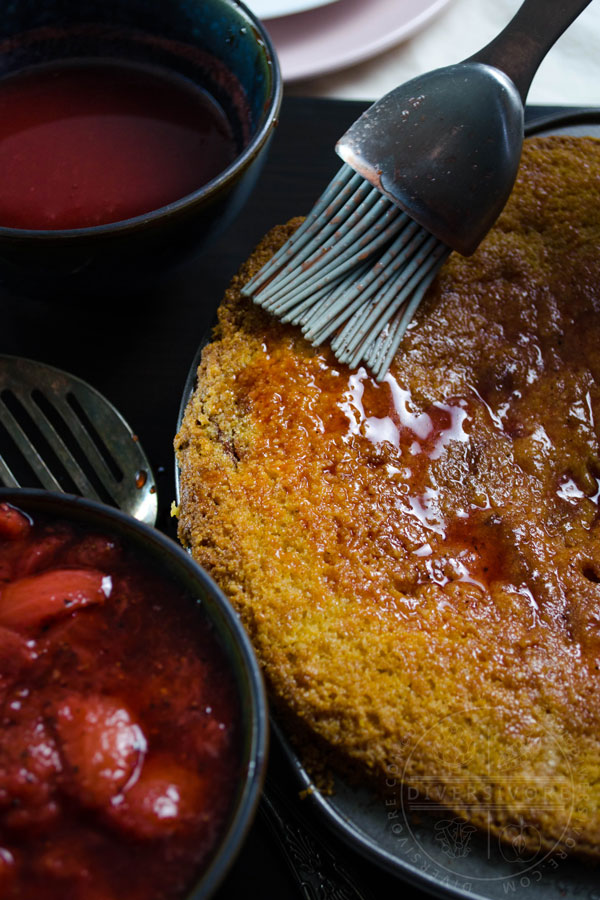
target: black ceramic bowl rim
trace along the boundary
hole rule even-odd
[[[134,217],[100,225],[66,229],[25,229],[0,226],[0,238],[34,238],[42,241],[68,237],[75,238],[88,238],[93,235],[118,234],[140,225],[148,225],[165,216],[170,216],[189,207],[219,191],[228,182],[236,177],[260,151],[277,123],[283,93],[281,72],[277,55],[269,35],[261,22],[247,6],[239,0],[220,0],[226,5],[238,11],[252,30],[257,40],[257,44],[261,45],[271,72],[271,82],[268,97],[264,105],[263,119],[260,126],[248,144],[229,166],[214,178],[184,197],[146,213]]]
[[[227,630],[229,636],[235,643],[243,668],[251,707],[246,712],[250,730],[247,768],[241,776],[245,780],[227,830],[215,847],[211,862],[185,896],[185,900],[208,900],[219,886],[236,857],[254,818],[264,781],[268,746],[268,717],[266,696],[262,676],[250,641],[240,621],[226,597],[210,577],[179,544],[163,533],[118,510],[101,503],[74,495],[27,488],[0,488],[0,503],[7,502],[28,512],[38,512],[114,531],[124,537],[133,536],[137,550],[160,562],[167,571],[180,580],[183,571],[187,587],[192,582],[200,585],[201,593],[211,598],[221,618],[216,630],[221,633]],[[206,617],[214,621],[212,611],[205,611]]]

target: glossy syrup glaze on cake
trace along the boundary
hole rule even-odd
[[[433,804],[446,807],[526,852],[572,847],[581,855],[597,856],[600,839],[600,441],[600,142],[564,137],[527,141],[517,186],[501,218],[473,257],[451,256],[411,326],[386,378],[378,385],[364,368],[353,372],[337,363],[327,348],[311,348],[292,327],[283,326],[239,297],[239,289],[296,225],[292,223],[269,234],[226,293],[215,338],[204,353],[195,390],[176,441],[181,477],[180,537],[228,593],[253,638],[277,708],[290,727],[358,777],[383,781],[391,771]]]

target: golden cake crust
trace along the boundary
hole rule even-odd
[[[240,296],[240,288],[294,229],[296,221],[272,231],[234,279],[224,298],[214,338],[203,354],[195,389],[175,443],[181,474],[179,536],[222,587],[240,613],[259,656],[274,703],[292,726],[309,733],[345,765],[381,782],[392,772],[431,800],[506,838],[518,831],[522,847],[566,848],[592,858],[600,853],[600,527],[598,513],[600,486],[600,142],[584,138],[551,137],[527,140],[516,188],[500,220],[472,258],[451,255],[406,336],[387,377],[378,386],[364,369],[352,372],[337,363],[327,348],[311,348],[295,329],[280,324]]]

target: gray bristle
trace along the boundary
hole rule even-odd
[[[405,332],[430,284],[450,252],[449,248],[422,228],[348,166],[344,164],[300,227],[253,279],[244,286],[242,293],[282,320],[300,326],[305,337],[316,346],[331,338],[331,348],[338,361],[356,367],[363,361],[379,382],[384,378]]]

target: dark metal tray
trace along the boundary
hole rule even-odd
[[[18,296],[0,283],[1,318],[0,351],[46,362],[88,381],[113,402],[139,435],[157,478],[160,528],[174,537],[174,521],[168,512],[174,495],[172,443],[183,385],[203,335],[208,331],[218,302],[235,271],[270,227],[308,211],[340,164],[333,150],[336,140],[367,106],[365,102],[286,97],[262,176],[241,215],[203,257],[182,268],[167,282],[133,296],[122,291],[117,269],[114,274],[114,286],[103,303],[82,296],[76,303],[64,304]],[[285,742],[278,741],[275,723],[268,779],[278,787],[294,812],[303,812],[307,824],[330,842],[361,893],[379,900],[423,900],[424,891],[450,896],[484,896],[480,881],[470,885],[462,870],[450,876],[424,857],[416,861],[384,832],[380,802],[340,785],[335,799],[311,795],[300,801],[299,792],[309,781]],[[327,880],[322,864],[325,854],[303,842],[302,872],[303,888],[299,891],[260,815],[215,900],[238,900],[256,888],[262,900],[290,900],[295,897],[347,900],[351,895],[347,880],[341,890]],[[544,870],[541,889],[535,871],[531,875],[532,887],[516,886],[514,891],[523,897],[528,889],[550,898],[560,897],[600,900],[596,879],[568,870],[561,860],[555,875]],[[534,106],[525,111],[530,122],[560,113],[568,130],[600,124],[600,113]],[[514,878],[497,883],[498,897],[513,894]]]

